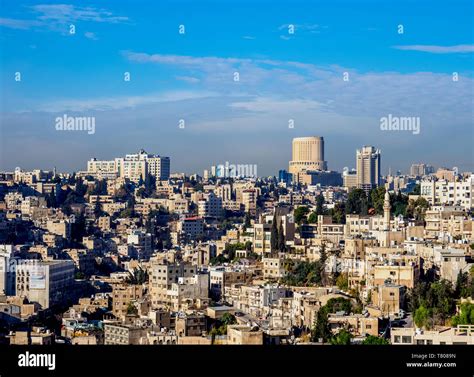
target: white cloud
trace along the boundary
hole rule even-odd
[[[187,76],[176,76],[176,79],[182,81],[193,84],[195,83],[199,83],[200,81],[201,80],[195,77]]]
[[[233,108],[253,112],[280,114],[283,113],[287,114],[318,110],[319,110],[326,105],[310,99],[280,99],[269,97],[257,97],[247,101],[232,102],[229,106]]]
[[[83,7],[67,4],[40,4],[29,7],[31,11],[35,15],[35,19],[24,19],[0,18],[0,25],[8,28],[25,30],[39,28],[43,28],[56,31],[63,31],[66,24],[79,22],[87,22],[110,23],[114,24],[119,23],[123,23],[129,21],[128,17],[115,15],[111,12],[106,10],[92,7]]]
[[[128,21],[128,17],[121,16],[117,16],[107,10],[90,7],[80,7],[68,4],[43,4],[37,5],[31,7],[34,12],[39,13],[38,19],[48,21],[55,21],[60,23],[64,23],[76,21],[105,22],[106,23],[118,23]]]
[[[203,89],[217,93],[222,97],[240,95],[249,96],[249,100],[230,107],[235,109],[238,105],[242,111],[277,111],[282,107],[299,106],[303,109],[315,103],[328,105],[318,110],[348,116],[372,116],[379,117],[389,113],[407,116],[422,116],[433,125],[443,125],[447,121],[468,121],[471,117],[473,79],[465,75],[457,82],[453,81],[451,75],[426,72],[403,73],[391,72],[368,72],[362,73],[348,68],[336,66],[319,66],[303,62],[209,56],[199,57],[172,55],[139,53],[130,51],[123,54],[132,62],[168,65],[175,69],[182,70],[184,77],[191,69],[194,77],[199,79]],[[259,97],[272,98],[276,101],[271,105],[254,99]],[[234,83],[232,73],[238,70],[241,81]],[[345,71],[350,72],[349,81],[342,80]],[[254,104],[243,103],[255,100]]]
[[[43,23],[33,20],[24,20],[18,19],[4,18],[0,18],[0,26],[3,26],[9,28],[16,29],[25,30],[29,29],[34,26],[38,26],[42,24]]]
[[[413,51],[417,51],[431,53],[439,54],[460,53],[465,53],[474,52],[474,44],[463,44],[461,45],[446,46],[430,45],[403,45],[393,46],[393,48],[400,50]]]
[[[98,39],[95,33],[91,32],[85,32],[84,35],[87,38],[93,40],[98,40]]]
[[[172,91],[164,93],[158,93],[140,96],[128,96],[106,97],[86,99],[68,99],[46,102],[35,107],[35,111],[55,113],[67,111],[79,112],[90,111],[100,111],[117,110],[129,108],[135,108],[139,106],[169,102],[175,102],[196,99],[200,99],[217,95],[216,93],[204,91],[197,92],[189,91]]]
[[[282,30],[287,29],[291,25],[294,27],[295,31],[306,31],[313,32],[319,29],[320,27],[320,25],[316,24],[283,24],[278,27],[278,30]]]

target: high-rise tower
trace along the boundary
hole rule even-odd
[[[289,164],[289,171],[293,176],[294,180],[298,181],[298,174],[308,171],[327,171],[327,163],[324,159],[324,137],[301,137],[299,138],[294,138],[292,144],[292,159]]]
[[[365,146],[356,152],[356,159],[357,181],[357,187],[362,189],[368,192],[372,189],[380,185],[381,173],[381,151],[371,146]]]

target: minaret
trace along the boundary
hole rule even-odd
[[[383,207],[384,213],[384,230],[386,230],[386,231],[390,230],[390,212],[391,208],[390,203],[390,196],[388,192],[388,190],[386,190],[384,198],[384,203]]]

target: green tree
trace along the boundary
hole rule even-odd
[[[137,285],[141,285],[147,282],[148,282],[149,276],[147,271],[142,269],[143,268],[139,267],[133,270],[133,273],[129,271],[129,276],[126,280],[127,284]]]
[[[134,217],[134,213],[133,208],[127,208],[123,210],[119,213],[119,218],[129,218]]]
[[[348,274],[346,273],[342,273],[337,277],[336,282],[337,287],[343,291],[347,291],[349,287],[349,283]]]
[[[424,220],[425,213],[428,208],[429,208],[429,204],[424,197],[419,197],[418,199],[409,201],[406,211],[406,215],[411,218],[413,218],[418,221]]]
[[[251,227],[251,218],[250,213],[248,210],[245,215],[245,217],[244,228],[246,229]]]
[[[386,193],[385,187],[381,186],[375,188],[370,191],[370,198],[372,207],[375,209],[376,214],[383,214],[383,210],[385,191]]]
[[[368,211],[368,200],[365,191],[361,189],[352,189],[349,193],[348,198],[346,202],[346,214],[354,214],[367,215]]]
[[[459,271],[456,282],[455,289],[455,297],[458,298],[463,298],[470,297],[472,294],[472,290],[471,288],[472,282],[470,281],[469,274],[466,272]]]
[[[349,314],[352,310],[352,304],[350,300],[342,297],[337,297],[339,298],[333,298],[327,301],[326,305],[325,305],[328,311],[328,313],[335,313],[341,311],[342,311],[347,314]]]
[[[278,233],[278,249],[280,252],[284,252],[286,251],[285,238],[282,222],[280,222],[280,225]]]
[[[348,331],[344,329],[343,329],[338,332],[336,336],[335,336],[330,339],[330,343],[333,345],[350,345],[351,343],[351,339],[353,338],[352,334]]]
[[[458,314],[452,317],[451,322],[452,326],[465,325],[474,325],[474,304],[472,303],[466,302],[461,305],[460,310]]]
[[[364,345],[386,345],[390,344],[389,341],[384,338],[379,337],[371,335],[368,335],[364,340],[362,343]]]
[[[94,216],[97,218],[102,217],[104,213],[102,209],[102,207],[98,199],[95,203],[94,210]]]
[[[213,327],[210,332],[210,334],[214,342],[214,340],[215,336],[228,334],[227,333],[227,327],[230,325],[237,323],[235,316],[229,313],[225,313],[220,320],[216,321],[216,323]]]
[[[316,201],[316,215],[323,215],[324,213],[324,202],[325,204],[324,196],[321,194],[317,196]]]
[[[430,328],[431,326],[429,319],[431,316],[430,310],[421,305],[415,312],[413,319],[418,328]]]
[[[330,214],[332,218],[333,223],[340,224],[345,224],[346,216],[346,208],[344,203],[336,203],[334,207],[330,210]]]
[[[315,323],[311,332],[311,342],[318,342],[321,340],[324,342],[326,342],[330,339],[332,335],[329,324],[328,319],[328,314],[327,310],[325,306],[324,306],[319,309]]]
[[[231,325],[237,323],[236,317],[233,315],[229,313],[224,313],[220,320],[222,323],[222,324],[226,326]]]
[[[271,230],[271,251],[272,253],[277,251],[278,249],[278,241],[279,241],[277,224],[276,213],[273,218]]]
[[[320,275],[320,282],[318,283],[326,284],[327,282],[326,269],[326,263],[327,259],[326,248],[325,244],[322,244],[320,251],[320,257],[318,261],[316,263],[318,267],[319,277]]]
[[[138,315],[138,310],[136,306],[131,302],[130,301],[127,307],[127,315]]]
[[[312,212],[308,217],[308,222],[309,224],[313,224],[317,223],[318,219],[318,216],[316,212]]]
[[[301,207],[297,207],[294,211],[294,221],[298,224],[300,224],[306,221],[306,216],[309,212],[309,208],[305,206],[299,206]]]
[[[315,323],[311,331],[311,342],[318,342],[321,338],[325,342],[329,341],[332,337],[332,333],[329,324],[328,317],[330,313],[334,313],[338,311],[343,311],[346,313],[350,313],[352,309],[351,301],[344,298],[332,298],[323,306],[319,309]],[[347,341],[347,336],[344,336],[346,339]]]
[[[57,208],[58,204],[57,203],[56,196],[54,192],[55,191],[53,191],[46,195],[46,202],[48,207],[51,208]]]

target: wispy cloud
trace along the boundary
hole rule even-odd
[[[195,77],[187,76],[176,76],[175,78],[180,81],[182,81],[193,84],[195,83],[199,83],[200,81],[201,80]]]
[[[446,46],[432,45],[403,45],[393,46],[393,48],[400,50],[415,51],[431,53],[439,54],[462,53],[467,53],[474,52],[474,44],[463,44],[461,45]]]
[[[200,99],[217,95],[216,93],[204,91],[195,92],[193,91],[171,91],[164,93],[153,93],[141,96],[125,96],[107,97],[84,99],[66,99],[54,101],[47,101],[42,104],[35,107],[35,111],[52,113],[56,113],[66,111],[78,112],[91,111],[102,111],[117,110],[159,103],[184,101],[187,100]]]
[[[68,4],[43,4],[41,5],[36,5],[31,7],[33,11],[39,14],[38,19],[46,21],[54,21],[62,23],[76,21],[104,22],[107,23],[118,23],[128,21],[128,17],[114,15],[113,13],[104,9],[89,7],[80,7]]]
[[[241,38],[249,40],[255,40],[256,38],[257,37],[249,36],[244,36]]]
[[[95,33],[93,32],[85,32],[84,35],[87,38],[93,40],[98,40],[98,39]]]
[[[232,64],[248,62],[248,63],[252,62],[252,59],[231,58],[213,57],[208,56],[206,57],[201,57],[181,55],[157,54],[152,54],[129,51],[123,51],[122,54],[130,61],[145,63],[150,63],[173,64],[188,66],[199,66],[213,64],[223,65],[224,64]]]
[[[293,26],[295,31],[317,32],[320,27],[320,25],[316,24],[309,24],[305,23],[307,24],[283,24],[278,27],[278,30],[288,30],[290,26]]]
[[[63,30],[63,26],[70,23],[85,22],[112,23],[111,24],[123,23],[129,21],[129,18],[124,16],[118,16],[107,10],[101,8],[87,7],[81,7],[69,4],[38,4],[28,8],[34,18],[28,19],[0,18],[0,26],[14,29],[29,30],[27,29],[44,28],[50,30]]]
[[[326,104],[317,111],[336,113],[345,116],[379,116],[384,113],[393,113],[423,115],[433,120],[433,124],[441,124],[442,119],[460,119],[464,120],[471,118],[472,78],[465,76],[462,81],[454,82],[451,76],[427,72],[402,73],[392,72],[371,72],[361,73],[347,67],[332,66],[321,66],[304,62],[209,56],[194,57],[177,55],[156,54],[128,51],[122,53],[129,61],[139,63],[148,63],[171,66],[173,70],[181,70],[184,77],[191,70],[194,77],[199,79],[203,89],[215,92],[222,96],[247,94],[250,98],[232,106],[241,110],[254,111],[265,108],[270,114],[272,109],[287,109],[290,114],[295,108],[307,108],[311,103]],[[262,103],[255,99],[259,97],[274,98],[273,106],[267,106],[268,102]],[[240,75],[240,83],[235,83],[232,76],[234,71],[238,71]],[[346,71],[351,73],[349,81],[343,81],[343,75]],[[248,104],[255,101],[254,105]]]
[[[7,28],[25,30],[29,29],[34,26],[39,26],[43,23],[35,20],[24,20],[20,19],[4,18],[0,18],[0,26],[7,27]]]
[[[283,24],[278,27],[278,31],[287,33],[280,35],[280,39],[285,40],[290,40],[294,38],[298,33],[302,33],[319,34],[321,26],[317,24],[289,24]]]

